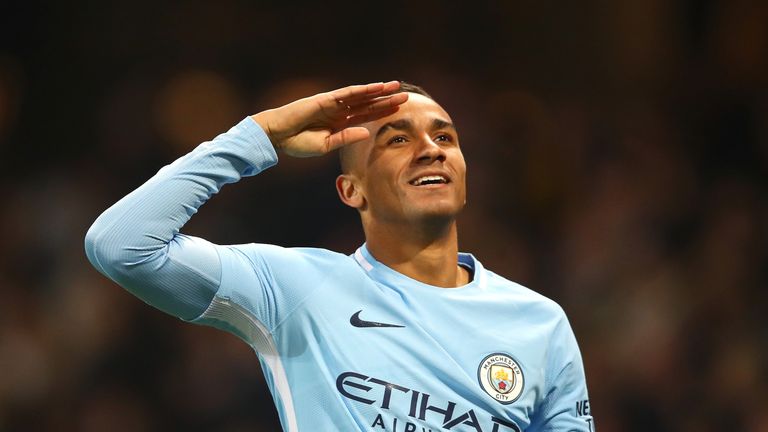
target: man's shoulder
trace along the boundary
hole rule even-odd
[[[487,269],[484,269],[487,288],[495,292],[493,294],[503,297],[516,304],[535,308],[555,315],[564,317],[565,313],[561,306],[554,300],[526,286],[507,278]]]
[[[263,243],[249,243],[245,244],[226,246],[229,250],[236,254],[248,259],[256,264],[265,264],[271,266],[293,266],[299,268],[307,266],[318,266],[354,264],[354,261],[347,255],[324,248],[310,247],[287,247]]]

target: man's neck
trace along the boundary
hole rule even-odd
[[[452,288],[464,285],[469,282],[469,272],[457,264],[458,250],[457,230],[455,221],[442,229],[432,230],[426,230],[411,226],[378,225],[374,227],[366,227],[366,241],[368,250],[376,260],[401,273],[411,278],[430,285],[446,288]]]

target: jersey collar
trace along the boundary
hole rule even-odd
[[[364,243],[354,252],[353,256],[358,265],[375,280],[395,286],[414,286],[443,293],[453,293],[470,290],[474,288],[483,289],[485,285],[485,272],[481,263],[472,254],[459,252],[457,263],[462,266],[469,269],[473,275],[472,281],[465,285],[454,288],[447,288],[434,286],[418,281],[398,272],[375,259],[371,254]]]

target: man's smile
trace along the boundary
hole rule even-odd
[[[431,172],[424,172],[419,174],[408,182],[410,185],[419,187],[438,186],[445,185],[451,183],[451,177],[447,173],[439,171],[435,171]]]

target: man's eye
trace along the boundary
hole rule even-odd
[[[442,135],[438,135],[435,139],[435,141],[440,141],[449,142],[453,141],[453,137],[449,135],[445,134],[440,134]]]
[[[405,137],[401,136],[395,136],[388,141],[388,144],[392,144],[403,143],[406,141]]]

